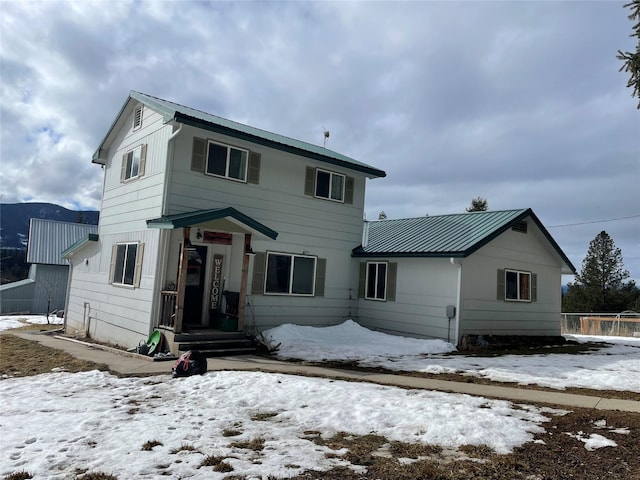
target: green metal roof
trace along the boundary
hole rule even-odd
[[[130,98],[140,102],[163,115],[165,123],[173,121],[263,145],[323,162],[347,168],[364,173],[373,178],[386,176],[385,172],[341,154],[317,145],[308,143],[239,123],[136,91],[131,91],[128,98],[93,157],[93,161],[97,162],[100,157],[100,151],[113,130],[118,119],[125,109]]]
[[[534,222],[571,271],[575,274],[575,268],[531,209],[477,212],[432,216],[394,220],[384,220],[365,223],[365,245],[353,249],[353,257],[466,257],[491,241],[514,225],[528,218]]]
[[[226,207],[217,209],[201,210],[171,215],[165,216],[155,219],[147,220],[147,227],[152,228],[171,229],[195,226],[201,224],[212,221],[226,219],[231,219],[243,225],[249,229],[265,236],[273,240],[277,239],[278,233],[232,207]]]
[[[66,258],[68,257],[77,250],[85,246],[90,242],[97,242],[99,239],[99,235],[91,233],[85,237],[79,240],[65,250],[61,254],[62,258]]]

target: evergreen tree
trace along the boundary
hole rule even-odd
[[[577,282],[568,284],[568,290],[563,299],[563,312],[618,312],[631,308],[639,295],[638,289],[633,281],[624,282],[629,276],[629,272],[624,269],[622,254],[606,231],[601,231],[590,243],[587,254],[582,263],[582,269],[579,275],[575,275]]]
[[[488,201],[482,197],[479,197],[472,199],[470,207],[466,207],[466,212],[470,212],[487,211],[488,209]]]
[[[630,79],[628,80],[627,87],[632,88],[632,97],[639,97],[637,108],[640,109],[640,0],[634,0],[629,3],[625,4],[623,8],[628,8],[632,11],[628,16],[629,19],[636,22],[633,28],[634,33],[630,34],[631,37],[638,37],[638,42],[635,53],[618,51],[617,58],[623,62],[623,64],[618,71],[627,71],[630,75]]]

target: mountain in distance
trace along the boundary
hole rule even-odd
[[[97,225],[99,217],[99,212],[88,210],[76,211],[67,209],[58,205],[47,203],[15,203],[11,204],[0,204],[0,247],[3,249],[15,249],[26,250],[28,242],[29,227],[31,218],[36,218],[66,222],[81,223]]]

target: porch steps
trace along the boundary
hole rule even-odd
[[[189,350],[197,350],[207,357],[228,356],[252,354],[256,354],[256,348],[254,342],[242,332],[218,332],[204,331],[202,332],[193,332],[177,334],[174,337],[174,342],[180,352],[185,352]]]

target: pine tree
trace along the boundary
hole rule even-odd
[[[484,211],[488,210],[488,201],[482,197],[479,197],[472,199],[470,207],[466,207],[466,212],[473,212]]]
[[[632,11],[628,16],[629,19],[636,22],[633,28],[634,33],[630,34],[631,37],[638,37],[638,42],[635,53],[618,51],[617,58],[623,62],[623,64],[618,71],[625,71],[631,74],[626,87],[632,88],[632,97],[639,97],[637,108],[640,109],[640,0],[635,0],[624,5],[624,8],[628,8]]]

